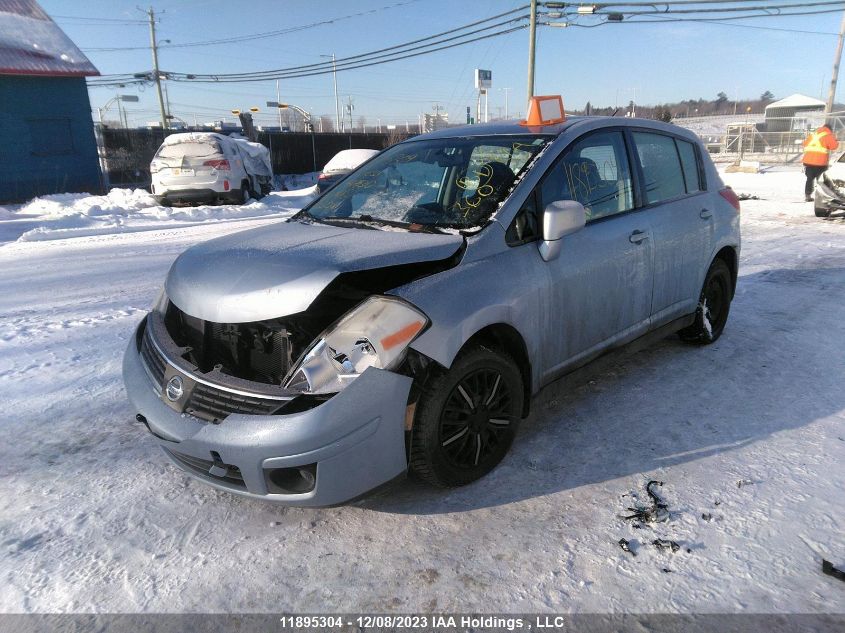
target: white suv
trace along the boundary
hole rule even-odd
[[[268,149],[259,144],[214,133],[180,133],[168,136],[160,147],[150,165],[152,179],[151,192],[160,203],[245,203],[251,198],[259,198],[272,190],[272,170]]]

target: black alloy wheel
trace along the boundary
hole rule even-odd
[[[457,468],[471,469],[488,460],[504,442],[511,442],[512,394],[501,373],[493,369],[480,369],[464,377],[451,392],[441,413],[439,439],[448,461]]]
[[[449,370],[434,378],[419,401],[412,434],[410,467],[413,472],[429,483],[443,487],[464,485],[481,477],[494,468],[504,457],[512,444],[522,412],[524,396],[521,374],[511,358],[499,352],[480,346],[461,354]]]
[[[709,344],[715,342],[721,335],[727,322],[732,296],[732,280],[729,268],[722,259],[716,259],[712,263],[705,279],[695,316],[695,321],[692,325],[679,331],[680,338],[686,342],[698,344]]]

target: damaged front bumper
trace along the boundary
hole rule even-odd
[[[840,193],[840,189],[825,176],[816,181],[814,195],[814,204],[817,209],[824,209],[830,212],[845,210],[845,193]]]
[[[405,472],[407,465],[404,431],[404,420],[412,378],[371,367],[341,392],[313,408],[284,415],[260,415],[230,414],[217,424],[183,413],[179,413],[165,403],[143,364],[139,346],[146,320],[131,340],[124,356],[123,375],[127,392],[138,416],[175,464],[191,475],[219,488],[246,496],[301,506],[327,506],[341,503],[361,495]]]

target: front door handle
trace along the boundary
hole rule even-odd
[[[706,209],[702,209],[699,214],[700,218],[705,219],[709,219],[712,217],[712,213],[710,210]]]
[[[639,244],[648,238],[648,234],[645,232],[640,230],[636,230],[630,234],[629,239],[630,243]]]

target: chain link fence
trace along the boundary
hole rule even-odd
[[[301,174],[319,170],[338,152],[345,149],[383,149],[410,136],[395,131],[391,134],[357,133],[328,133],[258,132],[258,141],[270,149],[275,174]],[[149,165],[164,138],[174,132],[155,128],[149,129],[125,129],[96,126],[96,136],[105,189],[112,187],[149,187],[151,180]]]
[[[826,115],[822,112],[803,112],[791,117],[769,117],[764,119],[762,115],[703,117],[692,119],[677,119],[674,123],[698,133],[714,161],[722,163],[734,163],[741,160],[750,160],[773,164],[800,163],[804,151],[803,142],[812,131],[827,121],[840,142],[845,146],[845,112],[837,112]]]

